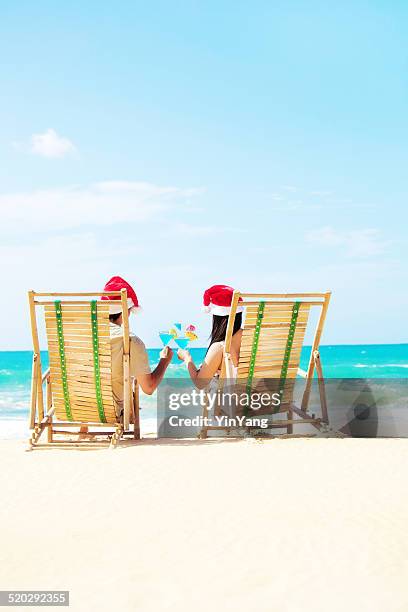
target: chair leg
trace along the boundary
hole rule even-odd
[[[197,437],[200,439],[207,439],[208,435],[208,427],[204,425],[203,425]],[[202,414],[203,422],[207,422],[205,421],[208,417],[208,413],[209,413],[207,405],[204,405]]]
[[[52,398],[51,379],[49,374],[46,379],[46,401],[47,415],[50,415],[52,408]],[[47,430],[47,439],[50,444],[53,440],[53,421],[52,416],[49,416],[49,422]]]
[[[323,375],[322,367],[321,362],[320,355],[318,351],[314,351],[314,360],[317,373],[318,377],[318,384],[320,401],[322,413],[322,419],[324,423],[329,424],[327,401],[325,387],[325,383]]]
[[[123,434],[123,426],[119,423],[116,427],[115,433],[112,436],[111,442],[110,445],[110,449],[115,449],[119,441]]]
[[[29,451],[33,450],[39,439],[42,433],[40,429],[40,426],[36,424],[28,441],[27,451]]]
[[[293,409],[291,408],[289,408],[287,412],[287,420],[293,421]],[[287,434],[289,435],[293,434],[293,423],[289,423],[287,426]]]
[[[139,389],[137,385],[136,384],[133,394],[133,404],[134,426],[134,439],[139,440],[140,440],[140,423],[139,400]]]
[[[28,442],[28,446],[27,450],[33,450],[40,438],[45,429],[48,428],[49,424],[51,421],[51,417],[45,417],[43,421],[40,423],[35,424],[33,431],[30,438]]]

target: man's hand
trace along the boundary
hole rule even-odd
[[[163,348],[160,353],[160,358],[163,359],[164,359],[169,362],[171,361],[174,353],[172,349],[169,347],[167,346]]]

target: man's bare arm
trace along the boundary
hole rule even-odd
[[[150,395],[156,390],[162,380],[166,370],[169,365],[171,361],[173,356],[173,352],[171,348],[167,347],[166,354],[160,360],[157,366],[154,371],[148,374],[143,374],[138,376],[138,382],[142,390],[145,394]]]

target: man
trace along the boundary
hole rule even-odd
[[[140,338],[130,332],[130,376],[136,379],[144,393],[151,395],[159,385],[172,359],[173,351],[167,346],[160,354],[160,361],[152,373],[151,371],[147,352],[144,344]],[[115,402],[120,413],[122,412],[124,395],[123,390],[123,353],[122,306],[120,300],[114,296],[105,296],[101,298],[110,301],[109,309],[112,369],[112,386]],[[118,291],[125,288],[127,290],[129,314],[136,311],[140,308],[137,296],[132,287],[121,277],[115,276],[108,281],[103,290],[107,292]]]

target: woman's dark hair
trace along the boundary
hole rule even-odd
[[[109,318],[110,322],[115,323],[119,319],[122,314],[122,312],[119,312],[121,313],[113,314],[109,315]]]
[[[213,343],[225,340],[226,332],[228,323],[229,315],[220,316],[218,315],[213,315],[213,322],[212,329],[210,337],[210,343],[207,351]],[[241,328],[242,324],[242,313],[236,313],[233,330],[233,336]]]

